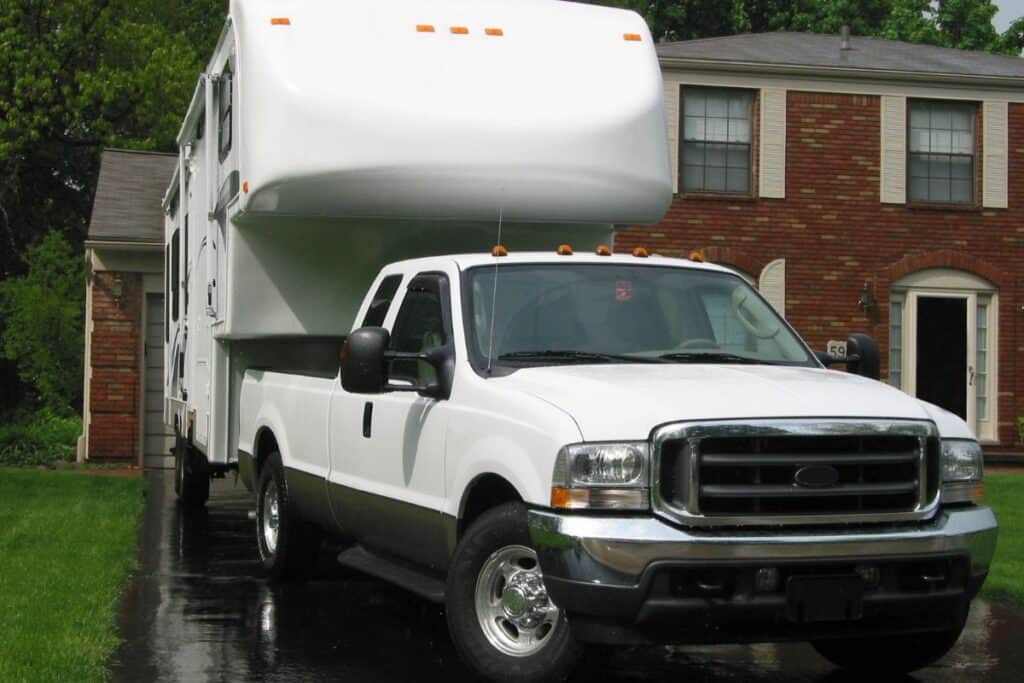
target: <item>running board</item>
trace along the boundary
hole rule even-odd
[[[445,585],[444,581],[423,571],[400,562],[384,557],[357,545],[340,552],[337,558],[338,562],[344,566],[373,576],[399,586],[435,603],[443,603],[445,599]]]

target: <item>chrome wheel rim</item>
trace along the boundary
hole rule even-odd
[[[475,604],[479,625],[489,644],[504,654],[517,657],[525,657],[535,654],[547,645],[562,622],[560,610],[551,602],[547,594],[535,552],[527,546],[513,545],[496,550],[484,563],[476,581]]]
[[[263,512],[261,519],[264,543],[269,554],[275,554],[278,537],[279,521],[279,510],[277,489],[272,480],[267,486],[264,497]]]

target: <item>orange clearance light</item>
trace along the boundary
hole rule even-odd
[[[433,25],[427,24],[417,24],[416,27],[417,32],[426,33],[434,33],[435,29]]]
[[[646,258],[650,255],[647,249],[641,246],[637,246],[632,252],[632,256],[640,258]]]
[[[290,18],[286,17],[275,17],[270,20],[271,25],[276,26],[291,26]]]
[[[690,253],[689,258],[691,261],[698,262],[702,263],[706,261],[704,255],[699,251],[694,251]]]
[[[573,255],[573,248],[568,244],[563,243],[557,247],[556,251],[557,255],[566,256]]]
[[[450,33],[458,35],[468,35],[469,31],[468,27],[464,26],[450,26]]]
[[[508,251],[506,247],[500,244],[496,245],[492,248],[491,255],[495,257],[504,257],[508,255]]]
[[[642,39],[641,35],[636,33],[624,33],[623,37],[625,41],[634,42],[640,42]]]
[[[249,181],[244,181],[242,187],[244,193],[248,193],[249,191]]]
[[[599,256],[611,256],[612,252],[611,248],[607,245],[602,245],[598,246],[595,253]]]
[[[485,29],[485,34],[488,36],[504,36],[503,28],[494,28],[490,27]]]

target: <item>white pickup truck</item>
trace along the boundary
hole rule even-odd
[[[773,309],[737,274],[714,265],[644,255],[574,254],[565,246],[560,254],[458,255],[403,261],[383,268],[358,312],[358,326],[343,345],[340,376],[313,376],[249,369],[241,385],[238,456],[243,479],[256,488],[259,550],[269,572],[279,576],[307,567],[324,532],[354,542],[338,559],[445,603],[452,637],[463,657],[483,676],[506,681],[558,680],[569,672],[583,642],[705,641],[807,639],[829,660],[855,670],[910,671],[938,659],[955,643],[994,553],[997,524],[991,511],[976,504],[982,475],[981,448],[960,418],[869,378],[827,369]],[[876,349],[860,336],[862,366],[877,366]]]

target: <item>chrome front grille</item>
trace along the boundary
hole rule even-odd
[[[657,430],[654,441],[654,511],[675,521],[693,525],[723,525],[833,524],[914,520],[929,517],[938,505],[939,443],[933,423],[920,421],[864,421],[860,420],[790,421],[753,420],[673,424]]]

